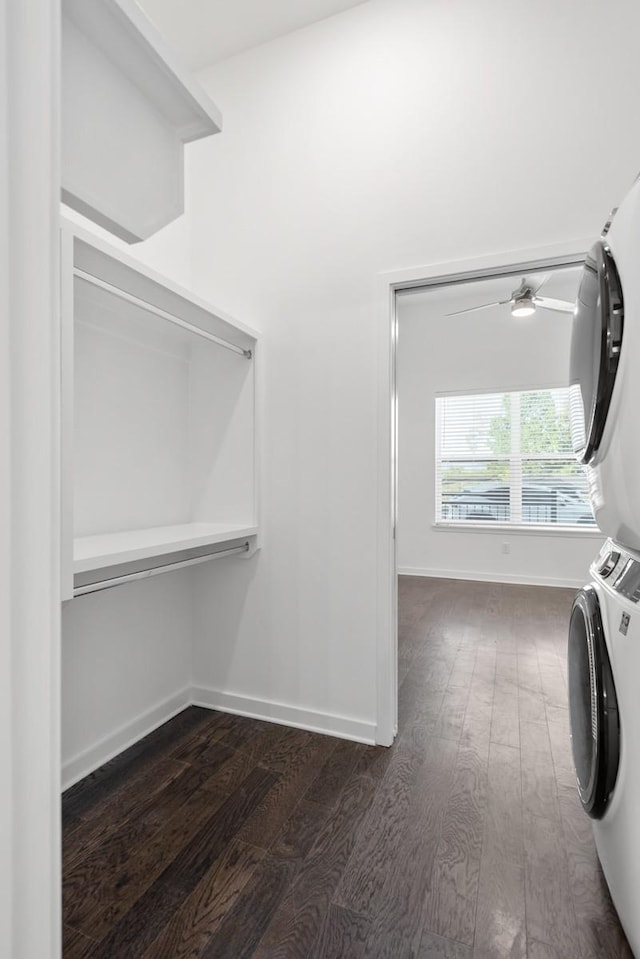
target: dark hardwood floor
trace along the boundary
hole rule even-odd
[[[599,870],[589,822],[576,799],[568,735],[565,651],[571,591],[402,577],[400,581],[400,731],[392,749],[371,747],[192,707],[72,788],[64,795],[64,959],[475,959],[632,959]]]

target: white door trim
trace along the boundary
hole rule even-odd
[[[378,349],[378,422],[377,619],[377,743],[390,746],[397,730],[397,561],[395,532],[397,520],[397,440],[396,436],[397,402],[396,390],[397,294],[401,290],[441,285],[514,271],[542,268],[546,265],[558,266],[565,259],[569,262],[581,260],[593,244],[593,238],[572,240],[547,246],[503,252],[470,259],[438,263],[382,273],[377,276],[375,294]]]
[[[61,951],[60,812],[60,702],[59,379],[58,292],[60,0],[31,0],[27,3],[0,0],[0,57],[4,66],[0,80],[0,186],[4,216],[0,218],[0,251],[4,315],[0,323],[0,339],[6,374],[0,394],[2,529],[0,556],[3,599],[0,633],[1,703],[0,757],[3,781],[0,791],[0,951],[13,959],[59,959]]]

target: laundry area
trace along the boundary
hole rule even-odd
[[[0,190],[1,349],[6,389],[0,393],[3,582],[0,683],[0,933],[9,959],[626,959],[640,956],[640,822],[635,814],[640,726],[636,689],[640,551],[637,355],[640,351],[640,129],[635,122],[640,12],[635,3],[406,0],[38,0],[8,3],[1,10]]]

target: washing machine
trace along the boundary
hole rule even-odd
[[[640,958],[640,747],[640,553],[633,553],[608,540],[590,569],[592,582],[579,591],[573,604],[569,630],[568,658],[569,702],[572,746],[579,795],[584,809],[592,819],[597,850],[613,901],[634,954]]]
[[[586,258],[578,291],[572,330],[570,372],[571,425],[574,448],[580,462],[585,466],[594,515],[601,530],[615,541],[640,551],[640,431],[638,419],[640,414],[640,182],[639,178],[618,209],[612,216]]]

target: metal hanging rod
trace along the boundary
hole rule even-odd
[[[112,293],[120,298],[180,327],[203,338],[215,343],[240,355],[244,356],[248,359],[252,359],[252,350],[240,347],[233,343],[206,331],[186,321],[175,315],[164,310],[145,300],[127,292],[112,284],[76,267],[73,271],[74,275],[100,288]]]
[[[74,598],[83,595],[116,587],[134,581],[148,578],[162,573],[169,572],[200,564],[218,558],[248,552],[251,545],[247,542],[241,546],[214,552],[203,556],[150,568],[76,587],[73,592]]]

